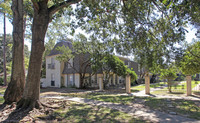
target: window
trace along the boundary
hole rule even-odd
[[[55,74],[52,73],[51,76],[51,86],[55,86]]]
[[[73,66],[73,59],[70,59],[68,63],[68,68],[72,68]]]
[[[69,83],[72,87],[73,83],[73,75],[70,75],[69,78]]]
[[[55,69],[55,62],[54,58],[51,58],[51,62],[52,63],[48,64],[48,69]]]
[[[54,58],[51,58],[51,62],[52,64],[55,63]]]

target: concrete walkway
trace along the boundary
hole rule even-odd
[[[55,96],[49,97],[51,96],[49,96],[45,97],[42,98],[50,98],[61,99],[66,100],[73,101],[81,103],[84,103],[97,106],[101,106],[109,108],[118,110],[123,112],[128,113],[136,117],[141,117],[145,120],[153,122],[168,123],[200,123],[200,121],[199,121],[192,119],[184,117],[177,115],[171,115],[163,112],[150,110],[151,109],[145,108],[145,107],[138,104],[134,104],[130,106],[131,105],[126,105],[114,103],[98,101],[89,99],[74,97]]]
[[[178,95],[180,96],[174,95],[155,95],[151,94],[149,95],[145,94],[145,90],[141,91],[135,93],[131,93],[132,96],[141,97],[147,97],[162,98],[176,99],[191,100],[196,100],[200,101],[200,96],[196,96],[194,95],[190,96],[186,96],[186,94],[184,95]],[[151,89],[150,92],[150,93],[154,91],[155,91],[155,89]],[[125,93],[124,95],[126,95]]]

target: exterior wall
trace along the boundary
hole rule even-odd
[[[64,76],[64,81],[65,79],[64,84],[65,82],[65,87],[68,87],[68,83],[67,85],[68,81],[68,75],[66,73]]]
[[[82,64],[86,62],[88,60],[89,60],[90,55],[88,54],[90,53],[85,53],[87,54],[80,54],[75,56],[73,60],[73,68],[69,67],[68,68],[68,63],[65,63],[64,70],[61,72],[64,74],[73,74],[71,73],[75,74],[76,73],[83,72],[85,67],[86,67],[86,64],[85,64],[82,66]],[[92,73],[92,70],[90,66],[88,68],[87,66],[86,73]],[[82,67],[80,67],[81,65]],[[81,70],[82,68],[82,71]]]
[[[46,85],[46,78],[41,78],[40,81],[42,83],[42,87],[46,87],[45,83]]]
[[[95,88],[99,87],[99,85],[97,81],[97,74],[96,74],[92,76],[91,77],[91,87],[95,87]]]
[[[104,74],[97,74],[97,82],[99,86],[99,78],[104,76],[102,75]]]
[[[80,75],[79,74],[75,74],[75,85],[78,89],[80,86]]]
[[[46,58],[46,81],[44,83],[44,87],[61,87],[61,76],[60,69],[61,71],[61,66],[60,62],[56,60],[56,54],[55,56],[47,57]],[[48,64],[51,64],[51,58],[54,58],[55,68],[56,69],[50,69],[48,68]],[[55,78],[55,86],[51,86],[51,75],[54,74]]]
[[[63,76],[65,81],[64,82],[65,87],[75,87],[73,86],[78,87],[80,87],[75,85],[77,85],[76,82],[76,81],[80,81],[75,79],[77,79],[76,74],[66,74],[64,75]],[[70,80],[71,78],[72,80],[73,81]]]

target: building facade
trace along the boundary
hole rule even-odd
[[[56,59],[57,56],[61,54],[60,52],[56,50],[56,48],[64,45],[66,47],[70,47],[68,48],[72,49],[72,42],[62,41],[62,42],[58,42],[50,53],[46,58],[46,78],[43,80],[42,85],[44,87],[75,87],[79,88],[80,86],[81,76],[80,76],[83,72],[84,70],[85,75],[84,80],[83,80],[86,85],[85,86],[89,87],[98,88],[99,83],[98,81],[100,77],[105,77],[103,72],[100,70],[95,74],[94,75],[90,66],[87,66],[87,62],[84,62],[89,59],[90,55],[91,54],[81,54],[77,55],[72,59],[70,59],[68,63],[61,62]],[[115,85],[122,85],[125,83],[125,79],[113,73],[109,80],[108,86]],[[129,68],[133,70],[138,74],[138,64],[135,62],[131,61],[127,58],[121,57],[119,57],[125,64]]]

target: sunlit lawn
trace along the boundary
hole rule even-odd
[[[0,86],[0,94],[4,94],[4,93],[6,89],[6,87],[4,87]]]
[[[185,100],[172,100],[170,101],[174,107],[175,108],[169,108],[168,105],[168,101],[167,103],[166,99],[161,99],[149,97],[141,97],[127,96],[123,96],[111,94],[99,93],[69,93],[67,94],[63,94],[63,96],[81,97],[84,98],[91,99],[95,100],[108,102],[125,104],[126,105],[130,105],[135,103],[136,102],[134,101],[139,99],[144,101],[145,103],[143,104],[149,107],[149,108],[153,110],[156,109],[162,111],[167,112],[167,113],[171,111],[176,112],[183,115],[186,115],[192,118],[199,119],[200,119],[200,106],[199,108],[200,103],[198,100],[198,105],[195,101]],[[189,105],[186,105],[187,104]]]
[[[146,85],[142,84],[140,85],[139,85],[131,87],[131,92],[136,92],[140,91],[145,90],[145,86]]]
[[[140,84],[142,85],[139,85],[131,87],[131,92],[134,92],[141,91],[145,90],[145,84]],[[156,88],[164,85],[166,83],[164,82],[160,82],[158,83],[154,83],[150,84],[151,89],[152,88]]]
[[[3,95],[6,89],[6,87],[4,87],[0,86],[0,103],[1,105],[4,101]]]
[[[173,94],[177,95],[181,95],[186,93],[186,91],[187,87],[186,82],[181,82],[183,83],[176,82],[176,86],[172,86],[172,93],[169,93],[168,88],[166,87],[155,91],[151,92],[151,94],[160,95],[175,95]],[[193,90],[191,91],[196,92],[198,93],[200,90],[194,90],[193,88],[197,86],[200,82],[200,81],[195,82],[197,81],[192,81],[191,85],[192,83],[192,88]]]
[[[96,122],[100,123],[107,122],[107,123],[114,122],[112,123],[121,122],[131,122],[142,123],[147,121],[140,120],[126,113],[121,112],[117,110],[106,108],[99,106],[94,106],[86,104],[82,104],[73,102],[68,102],[67,106],[64,107],[66,108],[61,107],[61,108],[55,111],[51,114],[50,113],[50,117],[46,115],[42,116],[41,116],[38,118],[46,121],[50,118],[57,119],[62,122],[77,122],[82,123],[82,122],[86,123],[91,122]]]

